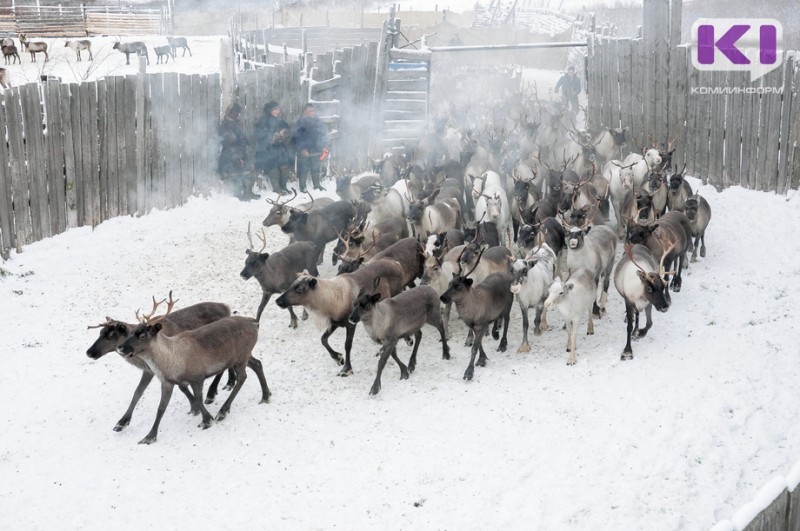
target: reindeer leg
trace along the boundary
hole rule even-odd
[[[507,348],[507,335],[510,319],[511,304],[509,305],[508,310],[503,316],[503,332],[501,338],[500,343],[497,350],[499,352],[505,352]]]
[[[246,370],[247,363],[242,363],[235,366],[238,377],[235,386],[227,399],[217,414],[216,421],[221,421],[226,417],[230,410],[231,405],[244,383],[247,377]]]
[[[491,335],[494,340],[498,340],[500,337],[499,331],[501,323],[501,318],[497,318],[492,324],[492,326]]]
[[[247,366],[255,372],[260,384],[262,391],[262,398],[260,403],[268,403],[271,394],[266,381],[261,361],[251,355],[248,361]]]
[[[705,258],[706,254],[706,248],[704,240],[704,231],[700,236],[701,241],[700,256],[704,258]]]
[[[518,350],[518,353],[524,353],[530,351],[530,347],[528,341],[528,332],[529,324],[528,307],[520,301],[518,301],[520,309],[522,313],[522,324],[523,340],[521,345]],[[538,327],[538,322],[535,321],[535,329],[534,333],[539,336]]]
[[[416,366],[416,358],[422,336],[421,330],[416,330],[414,337],[414,344],[411,356],[408,363],[408,370],[410,373],[414,371]]]
[[[197,410],[194,405],[194,397],[191,391],[187,387],[183,385],[179,385],[179,388],[187,398],[190,404],[190,414],[197,414]]]
[[[588,313],[587,334],[588,335],[594,335],[593,311],[590,309]],[[577,336],[577,332],[575,335]]]
[[[301,320],[305,321],[308,319],[309,315],[306,309],[304,307],[301,316]],[[314,275],[317,276],[319,275]]]
[[[574,348],[573,338],[573,334],[576,324],[572,320],[568,320],[566,324],[567,334],[567,351],[569,355],[567,361],[567,365],[574,365],[576,362],[576,356]]]
[[[471,355],[469,364],[464,374],[463,379],[466,380],[472,380],[474,374],[475,358],[478,352],[478,346],[477,342],[474,342],[471,349]]]
[[[201,397],[203,396],[203,388],[204,380],[199,380],[201,381],[191,383],[192,391],[198,397],[195,401],[196,406],[202,416],[202,422],[197,426],[206,429],[212,425],[213,418],[204,405]]]
[[[645,337],[647,333],[652,326],[653,323],[651,315],[652,311],[652,305],[648,305],[645,310],[646,319],[646,323],[645,328],[638,330],[636,336],[637,339]]]
[[[381,386],[381,376],[386,363],[394,348],[390,348],[389,343],[385,343],[379,351],[380,357],[377,370],[376,377],[370,390],[369,395],[376,395],[380,392]]]
[[[451,337],[449,330],[449,323],[452,303],[448,303],[443,306],[442,312],[442,321],[443,327],[445,331],[445,335],[447,339],[450,339]]]
[[[233,389],[237,380],[237,373],[234,367],[233,368],[228,369],[228,380],[222,390],[229,390]]]
[[[409,379],[409,373],[408,369],[406,365],[402,363],[397,354],[396,345],[396,341],[392,350],[391,355],[393,359],[398,365],[401,371],[400,380]]]
[[[210,404],[214,402],[214,400],[218,393],[218,386],[220,381],[222,377],[222,372],[215,375],[210,386],[205,400],[205,404]],[[196,411],[195,414],[199,414],[199,411]]]
[[[143,439],[139,441],[139,444],[151,444],[156,442],[159,425],[165,411],[170,401],[174,386],[174,385],[166,382],[162,382],[161,387],[161,399],[158,407],[155,421],[150,431]]]
[[[442,344],[442,358],[446,360],[450,359],[449,347],[447,343],[446,332],[440,315],[434,310],[429,313],[428,324],[435,327],[440,334],[440,341]]]
[[[142,375],[140,381],[135,390],[129,406],[124,415],[118,421],[113,429],[115,431],[120,431],[129,425],[132,415],[134,409],[141,397],[144,391],[148,387],[154,376],[152,372],[142,371]]]
[[[676,273],[673,277],[671,286],[674,292],[680,292],[682,284],[682,278],[681,274],[684,266],[684,255],[682,254],[678,259],[678,267]]]
[[[700,236],[696,236],[694,240],[693,249],[690,261],[692,262],[696,262],[697,258],[698,250],[698,245],[700,240]],[[700,250],[701,254],[701,256],[704,256],[704,247],[703,245],[703,249]],[[688,268],[688,263],[687,266]]]
[[[542,331],[547,331],[550,327],[547,321],[547,310],[541,302],[536,308],[536,316],[534,321],[535,329],[534,331],[535,335],[540,335]],[[536,333],[536,329],[538,326],[539,334]]]
[[[321,342],[331,357],[336,361],[338,365],[342,365],[344,363],[344,359],[342,355],[331,348],[328,342],[328,339],[330,336],[338,327],[337,325],[332,325],[329,329],[324,332],[321,338]]]
[[[627,335],[626,345],[621,356],[621,360],[629,360],[633,358],[631,343],[631,339],[634,326],[634,313],[635,309],[634,305],[626,301],[625,305],[626,307]]]
[[[288,311],[290,314],[290,321],[289,328],[294,329],[298,328],[298,322],[297,317],[293,310],[293,309],[292,305],[288,307]]]
[[[485,367],[488,359],[482,345],[482,341],[485,336],[487,330],[487,326],[483,326],[482,331],[475,331],[475,343],[477,344],[479,353],[478,362],[477,360],[476,365],[481,367]]]
[[[354,335],[355,330],[355,326],[348,325],[346,328],[345,353],[345,362],[338,376],[347,376],[353,374],[352,368],[350,362],[350,357],[351,351]]]
[[[267,292],[263,292],[261,300],[257,310],[256,321],[260,321],[261,316],[263,312],[271,297],[272,293]]]

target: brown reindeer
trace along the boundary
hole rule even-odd
[[[196,408],[201,412],[203,419],[199,427],[205,429],[211,426],[213,418],[202,403],[203,382],[206,378],[232,368],[236,371],[237,382],[215,418],[219,422],[226,417],[234,400],[246,379],[245,367],[249,367],[256,372],[262,388],[262,403],[268,402],[270,394],[260,361],[252,357],[251,353],[258,339],[258,324],[255,319],[238,316],[226,317],[195,329],[186,331],[170,337],[163,334],[163,319],[170,314],[174,301],[170,300],[165,315],[153,319],[154,311],[144,317],[145,322],[137,327],[120,348],[120,352],[127,357],[140,357],[153,367],[162,384],[162,392],[155,422],[151,430],[139,444],[150,444],[156,441],[159,425],[176,384],[187,383],[192,387]]]
[[[23,51],[28,51],[31,55],[31,61],[36,62],[35,53],[44,53],[45,57],[45,62],[49,61],[48,47],[47,43],[40,41],[34,42],[30,42],[25,34],[19,34],[19,38]]]

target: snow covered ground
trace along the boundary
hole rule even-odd
[[[250,377],[225,421],[200,431],[181,393],[175,393],[154,446],[136,445],[152,425],[159,394],[157,384],[147,390],[128,428],[118,434],[111,429],[124,411],[140,375],[114,353],[94,362],[84,355],[98,331],[85,329],[109,316],[133,321],[135,310],[173,289],[179,307],[201,301],[222,301],[245,315],[254,315],[261,293],[256,282],[241,280],[248,221],[257,227],[269,209],[264,201],[244,203],[223,195],[193,199],[182,208],[110,220],[93,229],[79,228],[29,246],[4,264],[0,285],[4,370],[0,379],[5,398],[0,419],[0,460],[4,523],[19,529],[267,528],[290,529],[705,529],[730,516],[775,475],[786,475],[800,456],[800,371],[798,317],[800,305],[800,239],[779,235],[776,229],[800,226],[800,200],[734,188],[718,193],[708,186],[699,188],[714,209],[707,236],[708,255],[690,267],[668,313],[655,315],[654,329],[634,346],[634,360],[619,361],[625,339],[624,306],[612,286],[607,317],[597,323],[594,337],[578,336],[578,365],[567,367],[561,317],[551,315],[552,330],[532,339],[530,354],[516,353],[521,340],[520,312],[513,308],[508,353],[495,353],[496,343],[488,340],[489,363],[469,383],[461,380],[468,361],[464,323],[453,319],[452,360],[442,361],[435,331],[425,327],[417,370],[404,382],[391,361],[384,372],[382,392],[375,398],[367,395],[376,371],[375,347],[359,327],[353,351],[354,374],[344,379],[319,342],[320,333],[309,319],[290,331],[286,312],[269,303],[254,354],[263,361],[273,397],[262,405],[256,379]],[[279,250],[287,238],[274,226],[267,231],[268,251]],[[331,343],[341,350],[344,333],[338,330]],[[335,274],[327,253],[322,276]],[[400,356],[407,358],[411,350],[401,343]],[[210,408],[215,414],[226,394]]]

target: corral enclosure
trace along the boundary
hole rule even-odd
[[[579,365],[565,367],[563,322],[554,314],[551,330],[533,340],[531,354],[515,353],[521,336],[518,309],[512,313],[509,353],[496,353],[489,341],[489,363],[470,384],[460,380],[469,350],[461,344],[467,328],[453,318],[453,361],[442,361],[433,329],[425,327],[419,366],[409,381],[396,381],[396,367],[388,365],[379,397],[367,397],[378,350],[359,328],[354,349],[355,375],[342,379],[320,345],[311,320],[287,331],[285,312],[270,304],[264,317],[256,355],[264,361],[274,396],[271,405],[258,405],[254,377],[246,385],[227,420],[201,433],[176,392],[155,447],[134,445],[149,426],[157,400],[156,385],[147,392],[126,432],[115,434],[110,429],[129,398],[137,375],[112,353],[95,363],[82,356],[95,335],[82,329],[106,315],[133,320],[133,310],[174,288],[181,306],[204,300],[223,300],[244,315],[252,314],[261,295],[256,284],[239,279],[248,222],[256,227],[267,212],[263,202],[244,204],[215,193],[215,129],[224,92],[218,75],[161,73],[109,77],[95,83],[25,85],[3,93],[0,123],[8,124],[9,142],[0,154],[7,199],[30,197],[5,223],[14,240],[3,247],[26,246],[3,265],[0,289],[14,316],[0,324],[12,364],[2,383],[9,394],[26,398],[11,414],[0,438],[0,472],[13,483],[6,496],[15,522],[31,527],[251,526],[254,521],[280,527],[512,528],[706,528],[729,517],[773,475],[785,475],[798,454],[796,322],[800,294],[791,280],[797,275],[795,242],[777,250],[765,235],[774,232],[774,218],[799,223],[790,152],[783,159],[753,132],[750,159],[763,165],[751,178],[725,179],[685,151],[693,188],[708,198],[714,211],[707,258],[692,265],[671,311],[657,316],[654,330],[635,346],[635,360],[619,362],[625,327],[621,299],[614,293],[595,337],[579,336]],[[234,97],[245,106],[244,127],[248,136],[264,102],[280,95],[287,116],[294,117],[317,81],[323,96],[330,80],[340,75],[334,95],[348,111],[337,113],[336,129],[360,157],[366,155],[370,130],[362,127],[370,87],[358,79],[375,77],[377,42],[319,55],[309,63],[292,62],[238,73]],[[624,71],[609,38],[592,34],[589,82],[589,123],[635,122],[642,108],[636,142],[647,142],[647,109],[623,103]],[[688,139],[705,130],[709,151],[735,137],[696,120],[684,123]],[[750,108],[757,118],[786,107],[790,119],[796,83],[787,98],[751,100]],[[523,74],[545,88],[559,73],[526,70]],[[285,236],[273,228],[267,232],[267,251],[285,246]],[[724,117],[728,105],[696,103],[697,110]],[[522,81],[513,68],[496,65],[501,81]],[[436,109],[449,94],[431,89],[430,104]],[[729,185],[738,183],[747,188],[776,190],[786,195],[761,194]],[[591,71],[616,71],[621,75],[598,80]],[[122,506],[137,519],[116,517]],[[81,502],[89,497],[97,510],[86,510]],[[762,120],[765,133],[783,137]],[[219,485],[201,491],[186,485]],[[326,262],[321,276],[335,274]],[[341,330],[331,340],[339,349]],[[742,225],[744,210],[753,218]]]

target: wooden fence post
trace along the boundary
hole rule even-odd
[[[223,112],[234,100],[234,89],[236,81],[236,69],[233,54],[233,44],[230,38],[222,37],[220,47],[220,70],[221,90],[222,94],[221,99],[221,111]],[[223,117],[221,115],[217,117],[217,121]]]

